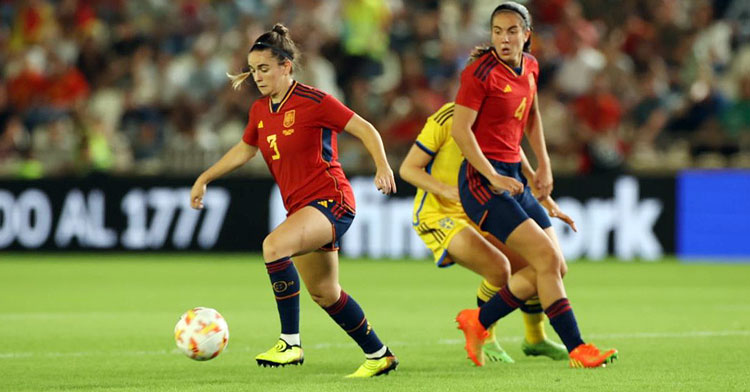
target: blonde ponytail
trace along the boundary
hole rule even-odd
[[[232,85],[233,89],[238,90],[240,89],[243,83],[250,75],[250,71],[243,69],[243,72],[242,72],[238,74],[232,74],[226,73],[226,75],[230,78]]]

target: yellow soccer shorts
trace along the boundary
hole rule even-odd
[[[473,222],[464,215],[424,214],[420,214],[419,223],[413,226],[420,238],[432,252],[436,266],[443,268],[454,264],[448,253],[448,247],[453,238],[462,230],[467,227],[472,227],[480,233],[482,233]]]

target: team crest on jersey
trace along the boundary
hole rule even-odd
[[[439,221],[439,225],[446,230],[450,230],[454,228],[455,224],[453,220],[449,217],[445,217]]]
[[[294,133],[294,129],[286,129],[281,132],[286,136],[292,135]]]
[[[288,128],[289,127],[290,127],[294,124],[295,120],[295,110],[290,110],[284,113],[284,115],[283,126]]]
[[[530,73],[528,74],[529,86],[531,90],[534,90],[535,88],[535,81],[533,76],[534,75]]]

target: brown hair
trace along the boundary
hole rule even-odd
[[[271,30],[263,34],[255,40],[249,51],[250,52],[257,50],[270,50],[281,65],[288,60],[292,65],[292,73],[298,66],[298,61],[300,53],[295,43],[289,36],[289,30],[283,25],[277,22]],[[239,89],[244,81],[251,75],[248,67],[244,67],[240,73],[234,75],[227,73],[232,83],[233,89]]]
[[[525,30],[530,31],[532,30],[532,23],[530,13],[526,7],[518,3],[512,1],[508,1],[496,7],[492,14],[490,20],[490,26],[492,21],[497,14],[503,12],[513,12],[520,16],[523,22]],[[468,62],[469,64],[492,50],[492,45],[487,45],[485,46],[478,46],[474,48],[470,54]],[[523,49],[524,52],[528,52],[531,44],[531,37],[525,43]]]

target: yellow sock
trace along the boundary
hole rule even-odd
[[[482,303],[486,302],[500,290],[500,287],[494,286],[487,281],[483,280],[478,289],[477,294],[478,303]],[[490,341],[496,341],[495,330],[496,322],[488,329]]]
[[[535,296],[528,300],[521,306],[525,327],[525,338],[528,343],[535,344],[540,342],[546,339],[546,334],[544,328],[544,314],[542,311],[540,302],[537,296]]]
[[[493,296],[502,288],[491,285],[487,280],[483,280],[480,285],[477,292],[477,299],[481,301],[482,303],[486,302]]]

